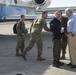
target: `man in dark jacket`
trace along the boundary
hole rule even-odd
[[[53,34],[53,65],[54,67],[58,67],[59,69],[60,65],[63,65],[63,63],[59,61],[60,57],[61,43],[62,34],[64,31],[65,30],[61,28],[61,24],[60,19],[61,21],[61,14],[62,16],[61,11],[56,11],[55,13],[55,17],[50,23],[50,29]]]

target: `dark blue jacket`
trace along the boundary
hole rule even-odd
[[[60,31],[61,29],[61,25],[60,21],[56,18],[54,18],[50,23],[50,30],[53,34],[53,38],[56,39],[61,39],[62,35]]]

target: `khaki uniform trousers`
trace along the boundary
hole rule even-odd
[[[73,65],[76,65],[76,34],[73,38],[70,33],[69,35],[68,33],[68,42],[69,50],[70,60]]]

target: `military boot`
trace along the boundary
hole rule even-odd
[[[23,50],[21,50],[21,57],[23,53]]]
[[[53,67],[60,68],[60,67],[57,63],[53,63]]]
[[[64,53],[60,59],[63,60],[65,59],[65,55]]]
[[[18,57],[22,55],[18,53],[20,52],[18,51],[16,51],[16,56],[18,56]]]
[[[45,61],[45,58],[42,58],[40,54],[39,56],[38,54],[37,61]]]

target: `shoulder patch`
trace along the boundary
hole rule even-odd
[[[55,24],[52,24],[54,23],[50,24],[52,26]]]

